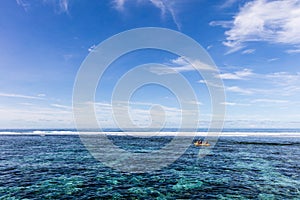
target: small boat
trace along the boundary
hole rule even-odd
[[[195,144],[193,145],[198,146],[210,146],[210,144],[208,143],[199,143],[198,141],[193,143]]]

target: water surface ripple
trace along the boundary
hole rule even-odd
[[[82,144],[78,136],[58,136],[0,135],[0,199],[71,199],[102,199],[106,198],[113,199],[180,199],[184,198],[193,199],[300,199],[300,138],[277,137],[224,137],[219,140],[212,153],[200,159],[198,155],[199,148],[192,145],[177,161],[166,168],[151,174],[132,174],[118,172],[105,166],[93,158]],[[110,139],[117,145],[129,151],[149,151],[158,149],[171,140],[171,137],[138,138],[123,136],[111,136]]]

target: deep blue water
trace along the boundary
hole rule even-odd
[[[79,136],[55,136],[47,135],[43,137],[38,135],[33,136],[27,135],[0,135],[0,199],[96,199],[102,199],[106,198],[113,199],[187,199],[300,199],[300,138],[274,137],[226,137],[220,138],[212,153],[203,158],[198,157],[198,148],[191,145],[183,155],[174,163],[154,173],[148,173],[132,174],[119,172],[105,166],[100,162],[94,159],[81,142]],[[138,138],[122,136],[111,136],[110,140],[128,150],[142,149],[144,143],[154,148],[159,148],[170,141],[171,137]]]

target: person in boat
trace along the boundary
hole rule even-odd
[[[198,140],[196,143],[197,145],[201,145],[202,144],[202,140]]]
[[[207,145],[209,144],[207,140],[204,144]]]

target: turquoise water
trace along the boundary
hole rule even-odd
[[[38,135],[0,135],[0,199],[71,199],[93,199],[97,198],[122,199],[178,199],[182,198],[197,199],[300,199],[300,137],[226,137],[220,138],[212,153],[203,158],[198,157],[198,148],[191,145],[184,154],[174,163],[154,173],[137,174],[121,173],[107,167],[92,157],[82,144],[79,136],[53,136],[47,135],[43,137]],[[129,150],[142,149],[144,144],[151,145],[154,149],[159,148],[170,141],[171,137],[138,138],[123,136],[111,136],[110,139],[116,143],[123,144],[122,148]]]

